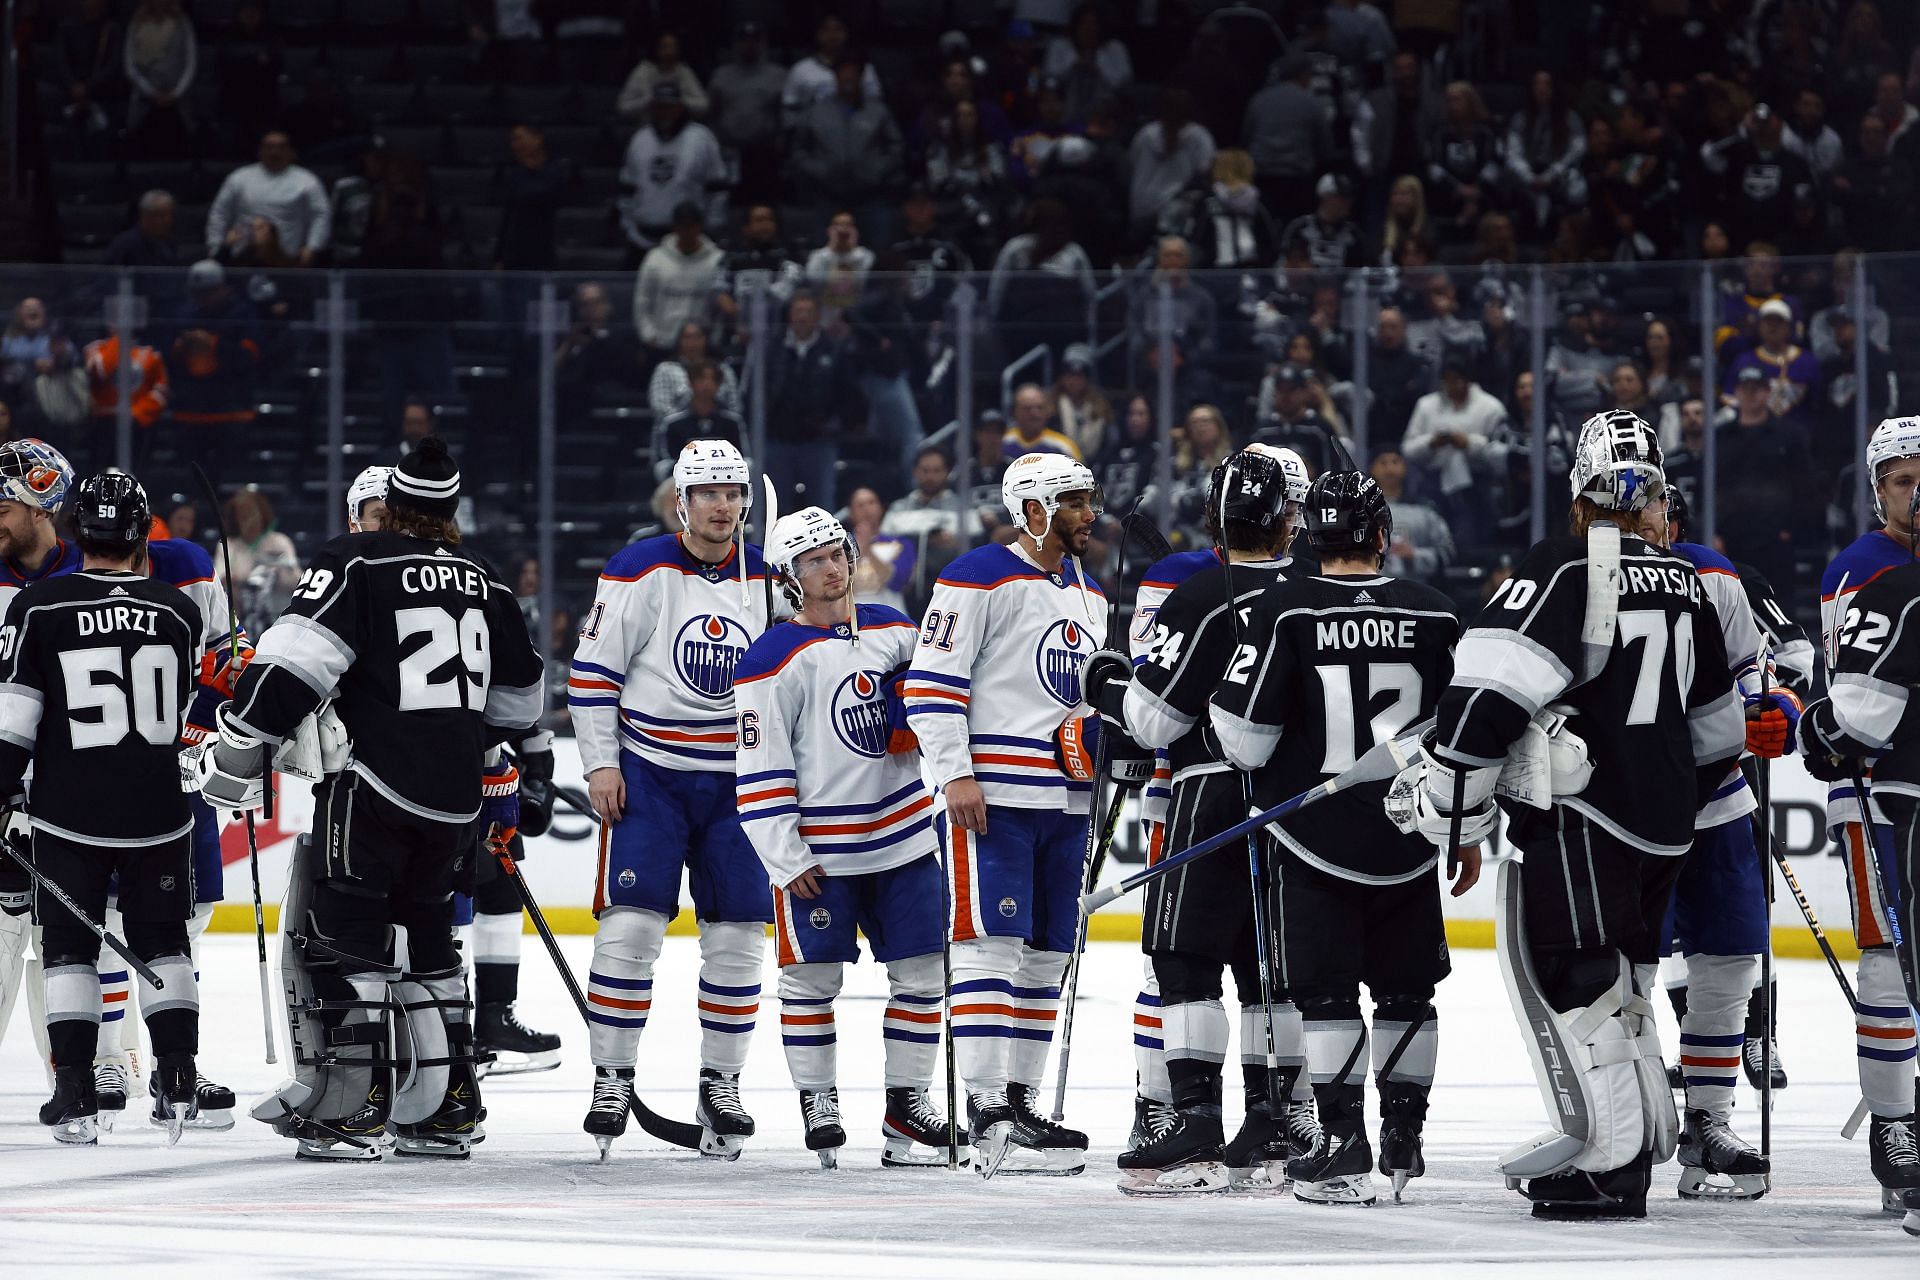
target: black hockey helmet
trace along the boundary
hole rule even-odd
[[[1304,503],[1305,535],[1309,546],[1319,553],[1338,555],[1371,552],[1377,534],[1384,530],[1388,542],[1392,536],[1392,516],[1389,502],[1370,475],[1356,470],[1326,472],[1311,483]]]
[[[147,541],[151,526],[149,502],[143,488],[133,475],[116,469],[108,469],[84,479],[75,490],[71,505],[79,542],[83,550],[97,550],[113,554],[132,550]]]
[[[1209,481],[1206,511],[1207,531],[1217,547],[1226,547],[1225,532],[1227,524],[1244,523],[1266,534],[1280,534],[1292,512],[1305,497],[1308,486],[1306,463],[1293,450],[1255,443],[1229,456],[1215,467]]]
[[[1666,518],[1669,525],[1675,532],[1674,541],[1683,540],[1685,529],[1690,517],[1690,513],[1686,491],[1682,486],[1670,484],[1666,490],[1667,505]]]

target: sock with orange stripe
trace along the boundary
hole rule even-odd
[[[757,922],[699,922],[702,959],[698,991],[702,1067],[728,1075],[737,1075],[745,1065],[751,1034],[757,1020],[766,937],[765,926]]]
[[[1890,948],[1878,947],[1863,951],[1858,964],[1857,1059],[1861,1090],[1873,1114],[1888,1119],[1910,1114],[1914,1106],[1914,1082],[1916,1051],[1915,1022],[1898,966],[1898,958]]]
[[[590,1058],[594,1067],[633,1068],[636,1062],[638,1042],[651,1010],[654,965],[660,952],[668,921],[661,913],[625,907],[609,907],[602,912],[597,927],[586,992],[588,1006]]]
[[[788,965],[780,968],[777,990],[781,1005],[782,1042],[793,1083],[800,1090],[820,1090],[835,1086],[837,1073],[837,1036],[834,1003],[843,986],[845,966],[839,962],[808,962]]]
[[[1014,1017],[1013,987],[1020,965],[1023,946],[1019,939],[989,936],[956,941],[951,946],[952,983],[951,1016],[957,1069],[971,1094],[1003,1090],[1009,1082],[1010,1050]]]
[[[1019,969],[1012,986],[1014,1016],[1009,1064],[1009,1081],[1037,1088],[1043,1083],[1060,1004],[1060,989],[1069,958],[1067,953],[1024,948]]]
[[[1146,978],[1136,1000],[1133,1037],[1138,1095],[1150,1101],[1171,1104],[1172,1097],[1166,1064],[1162,1004],[1158,980],[1150,956],[1145,958]]]
[[[1748,1002],[1761,965],[1757,955],[1717,956],[1695,953],[1687,957],[1688,986],[1687,1009],[1680,1023],[1680,1060],[1685,1086],[1687,1110],[1704,1110],[1719,1120],[1729,1119],[1739,1074]]]
[[[942,960],[938,953],[887,962],[890,996],[883,1018],[886,1088],[928,1088],[933,1080],[940,1043]]]

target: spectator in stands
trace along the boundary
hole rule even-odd
[[[1783,145],[1784,124],[1769,104],[1761,101],[1748,112],[1739,131],[1730,138],[1705,145],[1699,154],[1705,171],[1721,181],[1720,209],[1736,237],[1772,236],[1788,222],[1795,186],[1813,183],[1813,175],[1806,162]]]
[[[1431,157],[1427,149],[1442,113],[1442,105],[1429,86],[1426,70],[1417,53],[1404,49],[1390,58],[1387,85],[1362,97],[1356,107],[1351,132],[1354,166],[1372,194],[1371,203],[1378,200],[1379,187],[1392,175],[1424,173]]]
[[[815,30],[813,53],[795,63],[787,73],[782,98],[784,117],[789,128],[798,127],[810,107],[838,95],[838,67],[848,47],[848,26],[838,14],[829,12],[821,18]],[[863,63],[860,73],[863,98],[877,102],[882,100],[883,87],[872,65]]]
[[[979,529],[1004,542],[1012,540],[1013,530],[1002,499],[1001,483],[1007,464],[1003,452],[1006,423],[1005,415],[998,409],[989,407],[980,411],[972,433],[971,476],[973,483],[963,499],[973,510]]]
[[[295,153],[287,133],[272,129],[261,136],[257,162],[234,170],[223,182],[209,211],[206,232],[207,251],[210,258],[223,247],[249,237],[252,217],[264,217],[273,223],[280,242],[302,267],[312,265],[329,244],[332,214],[325,190],[314,173],[295,163]]]
[[[854,569],[853,591],[856,602],[881,604],[905,611],[906,602],[903,593],[915,576],[916,542],[884,532],[882,527],[886,508],[879,495],[870,487],[859,487],[850,494],[847,505],[847,522],[859,553]]]
[[[1911,171],[1893,156],[1887,127],[1878,113],[1863,115],[1857,131],[1858,151],[1840,162],[1829,180],[1849,241],[1869,252],[1895,251],[1910,243],[1910,231],[1915,210],[1915,179]]]
[[[17,410],[31,401],[33,382],[38,375],[52,369],[55,357],[55,349],[61,337],[43,300],[36,296],[27,296],[16,305],[0,340],[0,396]]]
[[[1084,343],[1069,344],[1063,353],[1060,373],[1051,392],[1051,415],[1059,431],[1073,441],[1083,459],[1095,458],[1101,453],[1114,416],[1113,407],[1096,382],[1092,347]]]
[[[1821,384],[1814,413],[1813,451],[1824,477],[1831,477],[1854,458],[1860,383],[1857,375],[1856,346],[1861,334],[1850,310],[1839,306],[1828,318],[1834,350],[1821,364]],[[1899,383],[1887,350],[1870,342],[1865,353],[1867,369],[1865,419],[1870,426],[1893,414],[1899,401]]]
[[[1758,365],[1746,365],[1736,379],[1734,420],[1720,428],[1717,455],[1718,478],[1717,531],[1730,557],[1755,565],[1785,601],[1800,599],[1794,544],[1799,540],[1811,541],[1823,523],[1817,498],[1816,479],[1806,427],[1781,419],[1771,407],[1774,396],[1765,373]]]
[[[1639,352],[1647,399],[1654,406],[1659,407],[1676,402],[1686,394],[1685,355],[1675,337],[1673,326],[1663,319],[1653,318],[1646,323],[1639,346]]]
[[[174,539],[194,541],[198,523],[198,512],[193,502],[180,494],[174,494],[159,507],[169,535]]]
[[[555,267],[555,227],[557,212],[567,200],[570,174],[548,156],[544,132],[535,124],[522,122],[509,131],[509,149],[512,162],[503,169],[500,181],[502,208],[498,234],[490,259],[495,270],[546,271]]]
[[[241,146],[260,121],[277,119],[280,100],[280,79],[285,59],[278,35],[269,27],[264,0],[241,0],[234,9],[233,24],[219,41],[215,60],[218,86],[215,119],[231,132],[230,145]]]
[[[1824,98],[1818,89],[1810,86],[1801,89],[1796,97],[1791,123],[1782,136],[1783,146],[1804,161],[1817,181],[1825,181],[1843,159],[1843,147],[1839,136],[1826,122],[1826,107]]]
[[[1315,477],[1339,466],[1340,454],[1335,443],[1338,433],[1334,425],[1322,416],[1313,402],[1313,378],[1304,368],[1289,362],[1278,366],[1262,386],[1268,397],[1258,405],[1253,441],[1292,449],[1304,459]]]
[[[725,164],[713,134],[705,125],[689,120],[676,83],[665,80],[654,87],[649,120],[630,140],[618,180],[628,193],[622,201],[622,220],[635,261],[666,237],[679,208],[690,203],[704,210],[726,180]]]
[[[401,438],[399,444],[400,457],[408,456],[427,436],[434,434],[435,416],[433,407],[426,401],[416,396],[409,396],[404,400],[401,411]]]
[[[1368,361],[1367,379],[1371,400],[1368,422],[1369,438],[1377,445],[1397,443],[1405,432],[1417,402],[1433,385],[1433,369],[1407,344],[1407,324],[1403,313],[1396,307],[1383,307],[1379,313]]]
[[[897,537],[918,539],[922,545],[921,562],[938,561],[938,568],[958,554],[963,528],[964,505],[951,486],[951,460],[941,448],[929,444],[917,451],[912,472],[913,490],[889,504],[881,526],[882,531]]]
[[[245,236],[238,239],[229,238],[229,242],[214,256],[222,264],[257,270],[281,270],[298,264],[280,243],[277,230],[272,222],[264,217],[256,216],[248,220]]]
[[[1238,268],[1266,269],[1279,257],[1277,229],[1260,202],[1259,191],[1253,184],[1254,171],[1251,156],[1244,150],[1228,149],[1214,155],[1211,186],[1194,211],[1183,233],[1199,265],[1212,269]]]
[[[1000,106],[979,94],[972,61],[963,55],[947,57],[938,94],[923,108],[907,139],[910,148],[924,152],[941,134],[950,115],[963,103],[974,105],[980,134],[1002,148],[1013,138],[1013,128]]]
[[[822,323],[832,328],[838,324],[844,313],[858,303],[875,261],[874,251],[861,244],[858,220],[850,210],[842,209],[832,214],[827,226],[826,244],[809,253],[802,275],[819,302]]]
[[[767,416],[767,471],[789,480],[804,492],[794,509],[807,502],[832,509],[835,504],[838,416],[847,386],[837,343],[821,329],[819,304],[810,292],[798,292],[789,303],[784,341],[768,352],[769,412]]]
[[[1425,172],[1430,211],[1448,239],[1466,241],[1500,184],[1502,159],[1499,142],[1489,125],[1489,114],[1476,88],[1468,81],[1454,81],[1444,90],[1444,116],[1427,145],[1428,165]]]
[[[1124,413],[1118,430],[1110,433],[1104,450],[1091,464],[1109,511],[1116,513],[1131,509],[1136,502],[1149,506],[1155,493],[1156,473],[1160,451],[1159,436],[1155,426],[1152,406],[1147,396],[1137,393],[1124,397]]]
[[[938,221],[938,204],[929,185],[917,183],[909,188],[901,210],[905,238],[897,242],[891,250],[910,274],[908,306],[918,324],[928,326],[930,339],[944,326],[953,289],[973,268],[968,254],[956,243],[941,236]]]
[[[1438,583],[1455,554],[1455,543],[1447,522],[1432,505],[1407,498],[1405,491],[1408,466],[1405,456],[1393,448],[1377,450],[1368,470],[1388,503],[1392,521],[1392,534],[1383,568],[1388,575]]]
[[[188,271],[188,298],[176,320],[168,357],[170,395],[179,454],[187,461],[209,461],[220,455],[230,440],[238,442],[240,431],[256,417],[256,384],[261,357],[261,342],[256,311],[251,302],[228,286],[222,265],[210,259],[195,263]]]
[[[1182,236],[1161,236],[1156,248],[1156,269],[1130,301],[1129,328],[1136,351],[1155,344],[1166,323],[1162,309],[1163,298],[1170,298],[1172,307],[1171,329],[1188,358],[1205,361],[1212,352],[1217,334],[1217,310],[1212,295],[1191,278],[1191,250]]]
[[[128,135],[148,157],[183,156],[194,124],[190,97],[198,65],[198,46],[193,27],[179,0],[140,0],[126,24],[125,69],[131,87],[128,109]]]
[[[108,265],[127,267],[170,267],[179,265],[180,249],[174,240],[175,203],[171,193],[155,188],[143,194],[138,203],[138,218],[134,225],[119,233],[108,246],[105,260]]]
[[[757,21],[739,23],[730,59],[717,66],[710,77],[711,127],[722,147],[737,157],[739,170],[736,200],[764,201],[778,197],[782,127],[781,98],[787,78],[786,68],[768,58],[764,27]]]
[[[1414,239],[1431,240],[1431,228],[1428,220],[1425,189],[1419,178],[1407,173],[1394,180],[1389,194],[1377,261],[1380,266],[1392,266],[1396,260],[1396,252],[1404,241]]]
[[[1475,368],[1475,379],[1483,388],[1512,388],[1517,372],[1530,365],[1531,355],[1527,335],[1515,321],[1510,291],[1506,283],[1498,278],[1483,277],[1475,287],[1474,296],[1479,302],[1480,323],[1484,340]]]
[[[897,452],[898,463],[893,481],[882,486],[892,494],[910,471],[925,432],[909,376],[914,367],[914,349],[923,339],[906,304],[907,280],[899,258],[878,260],[876,272],[866,280],[856,302],[845,310],[842,319],[846,334],[842,357],[867,406],[867,435],[877,440],[891,443]]]
[[[1322,270],[1360,267],[1366,262],[1363,231],[1352,218],[1353,192],[1351,181],[1342,174],[1328,172],[1322,176],[1314,188],[1316,203],[1315,211],[1295,218],[1282,233],[1281,248],[1287,259]]]
[[[648,385],[648,406],[657,424],[689,404],[693,371],[697,366],[711,363],[715,365],[716,394],[721,410],[737,416],[742,413],[740,387],[732,369],[713,358],[707,329],[697,320],[686,320],[677,329],[673,352],[654,366]]]
[[[1580,167],[1586,144],[1585,132],[1577,114],[1568,106],[1562,85],[1552,72],[1542,69],[1532,76],[1527,106],[1513,117],[1506,142],[1505,158],[1515,199],[1535,234],[1542,234],[1568,212],[1585,204],[1586,190]]]
[[[1562,324],[1549,345],[1546,361],[1548,402],[1570,421],[1582,421],[1603,406],[1612,391],[1609,380],[1614,359],[1600,344],[1594,332],[1592,307],[1587,299],[1571,298],[1562,304]]]
[[[1351,383],[1344,381],[1331,370],[1321,354],[1320,336],[1314,329],[1308,328],[1295,333],[1287,342],[1283,364],[1298,368],[1307,376],[1308,403],[1343,438],[1349,434],[1345,416],[1335,400],[1350,401],[1353,391]],[[1255,404],[1271,404],[1275,369],[1263,381]],[[1344,345],[1329,347],[1335,356],[1344,363],[1346,356]]]
[[[679,90],[682,104],[690,116],[698,120],[706,119],[709,111],[708,95],[694,71],[683,60],[680,39],[676,32],[663,30],[656,38],[653,57],[641,61],[628,76],[617,99],[616,108],[622,118],[630,122],[637,122],[650,111],[655,85],[673,83]]]
[[[1107,33],[1100,6],[1083,2],[1074,8],[1067,34],[1054,37],[1047,45],[1042,67],[1045,74],[1060,79],[1065,87],[1068,116],[1082,119],[1093,102],[1119,94],[1133,82],[1133,68],[1127,45]]]
[[[1920,109],[1906,101],[1904,82],[1901,75],[1893,71],[1888,71],[1880,76],[1876,82],[1871,113],[1886,126],[1889,147],[1897,147],[1903,138],[1920,118]]]
[[[1012,422],[1002,440],[1002,458],[1010,462],[1027,453],[1038,452],[1063,455],[1078,461],[1084,460],[1078,444],[1055,427],[1052,417],[1052,407],[1046,391],[1036,383],[1022,383],[1014,391],[1011,404]]]
[[[655,454],[654,469],[657,479],[670,474],[674,461],[687,443],[697,439],[725,439],[745,451],[750,448],[744,426],[737,412],[723,406],[721,400],[721,366],[701,359],[687,366],[685,376],[689,388],[683,404],[660,418],[657,433],[663,445]]]
[[[1062,140],[1052,151],[1032,187],[1031,198],[1053,200],[1076,212],[1076,234],[1092,261],[1105,265],[1116,263],[1134,245],[1127,234],[1128,217],[1125,205],[1111,196],[1126,184],[1127,151],[1120,128],[1119,105],[1111,101],[1093,104],[1082,135]],[[997,247],[974,250],[976,261],[986,261]]]
[[[654,359],[667,359],[677,346],[684,326],[690,322],[705,327],[713,293],[720,278],[724,254],[704,233],[704,216],[698,203],[684,202],[672,211],[672,235],[647,252],[638,272],[633,301],[633,321],[639,341]]]
[[[950,233],[973,247],[997,249],[1010,193],[1007,159],[1000,145],[984,132],[980,107],[969,100],[954,105],[942,118],[927,150],[925,164],[926,186],[939,205],[940,222]]]
[[[89,456],[97,466],[115,457],[120,398],[120,331],[111,326],[107,336],[87,345],[82,360],[91,401],[91,421],[86,436]],[[135,345],[132,350],[133,389],[129,401],[129,417],[135,429],[133,456],[136,473],[150,453],[153,440],[153,429],[167,408],[168,389],[166,366],[158,351],[147,345]]]
[[[1486,345],[1486,334],[1479,320],[1461,314],[1456,287],[1445,270],[1435,269],[1426,278],[1422,288],[1428,316],[1408,324],[1408,345],[1429,365],[1439,367],[1443,352],[1451,351],[1476,364]]]
[[[220,572],[231,575],[226,584],[233,597],[241,625],[252,635],[261,635],[284,610],[301,575],[297,551],[291,539],[278,528],[273,505],[256,485],[248,485],[227,500],[224,527],[233,532],[227,553],[232,558],[221,565]]]
[[[1808,342],[1816,356],[1824,361],[1833,356],[1838,348],[1833,326],[1842,314],[1851,316],[1849,323],[1857,323],[1860,313],[1851,305],[1860,250],[1846,247],[1834,255],[1829,277],[1833,303],[1815,314],[1808,328]],[[1875,303],[1866,310],[1866,337],[1872,348],[1885,352],[1890,349],[1890,320],[1885,308]]]
[[[1043,171],[1060,144],[1080,134],[1080,126],[1068,118],[1064,85],[1056,77],[1042,76],[1038,82],[1034,111],[1025,128],[1017,131],[1008,144],[1008,169],[1011,182],[1022,191],[1029,190],[1038,174]]]
[[[107,0],[83,0],[63,18],[55,33],[53,72],[66,94],[61,113],[89,133],[100,134],[110,128],[108,109],[116,105],[126,90],[124,75],[125,43],[121,25]]]
[[[1512,218],[1504,212],[1490,211],[1481,215],[1476,227],[1476,237],[1471,259],[1476,266],[1515,264],[1520,260],[1516,230]]]
[[[572,296],[573,323],[553,354],[559,413],[563,425],[583,425],[597,394],[616,393],[635,384],[643,371],[643,359],[634,337],[611,330],[611,303],[605,287],[592,281],[576,285]]]
[[[1235,445],[1222,413],[1211,403],[1198,403],[1190,409],[1184,421],[1184,431],[1174,450],[1172,503],[1176,530],[1168,531],[1190,548],[1209,546],[1207,500],[1210,478],[1215,468],[1234,452]]]
[[[1091,263],[1073,236],[1072,216],[1064,205],[1050,198],[1030,201],[1025,213],[1026,231],[1006,241],[994,264],[988,290],[988,313],[1011,352],[1025,352],[1037,342],[1055,343],[1069,327],[1083,327],[1087,304],[1095,294]]]
[[[1200,188],[1211,173],[1216,149],[1214,139],[1204,126],[1194,121],[1192,95],[1174,86],[1161,91],[1158,116],[1135,134],[1131,147],[1131,172],[1128,202],[1131,231],[1142,239],[1164,226],[1163,215],[1183,196]]]
[[[779,316],[803,279],[802,266],[781,237],[777,211],[773,205],[761,203],[748,206],[739,239],[725,257],[712,302],[718,319],[734,328],[734,336],[743,344],[748,335],[748,296],[750,289],[764,289],[770,301],[769,316]]]
[[[1705,401],[1701,396],[1685,398],[1674,409],[1671,438],[1667,436],[1664,422],[1662,445],[1666,458],[1669,483],[1683,490],[1689,499],[1697,502],[1702,494],[1702,484],[1706,474],[1705,461],[1707,414]]]
[[[302,155],[317,163],[337,162],[349,159],[361,151],[368,140],[368,123],[346,92],[340,78],[326,67],[316,67],[308,74],[302,99],[281,113],[285,127],[294,145]]]
[[[1660,408],[1649,399],[1645,376],[1637,363],[1629,358],[1616,361],[1609,377],[1611,408],[1629,410],[1648,423],[1657,422]]]
[[[1758,368],[1768,381],[1770,411],[1782,418],[1804,426],[1811,423],[1812,397],[1817,393],[1820,376],[1819,363],[1814,354],[1794,342],[1794,313],[1788,303],[1778,297],[1763,304],[1758,311],[1758,345],[1733,357],[1724,383],[1730,396],[1744,369]]]
[[[816,101],[800,112],[794,126],[787,170],[801,199],[823,214],[835,209],[855,208],[862,224],[877,230],[891,222],[891,204],[904,180],[904,144],[898,127],[879,95],[869,95],[864,84],[865,60],[843,53],[836,69],[835,94]]]
[[[1781,291],[1782,268],[1778,249],[1772,242],[1756,240],[1747,245],[1740,263],[1740,284],[1723,284],[1720,320],[1715,332],[1716,350],[1726,359],[1757,341],[1757,321],[1760,307],[1769,300],[1781,300],[1797,311],[1794,299]]]
[[[1268,212],[1283,225],[1309,212],[1314,202],[1316,177],[1325,172],[1336,151],[1323,106],[1308,88],[1314,71],[1309,57],[1296,52],[1281,59],[1275,82],[1262,89],[1247,104],[1242,131],[1255,164],[1256,182]]]
[[[1498,487],[1506,472],[1509,441],[1506,410],[1499,400],[1473,382],[1471,362],[1461,353],[1449,352],[1442,359],[1440,389],[1420,398],[1406,431],[1403,446],[1406,461],[1422,479],[1422,491],[1434,497],[1454,530],[1469,544],[1485,541],[1492,531],[1488,493]]]

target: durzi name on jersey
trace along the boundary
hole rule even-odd
[[[81,637],[131,631],[151,636],[157,635],[159,613],[155,610],[128,604],[114,604],[90,610],[82,609],[75,612],[76,633]]]

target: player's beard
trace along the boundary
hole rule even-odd
[[[1085,555],[1092,538],[1093,522],[1090,520],[1083,523],[1076,529],[1071,532],[1062,531],[1061,540],[1064,551],[1077,558]]]

